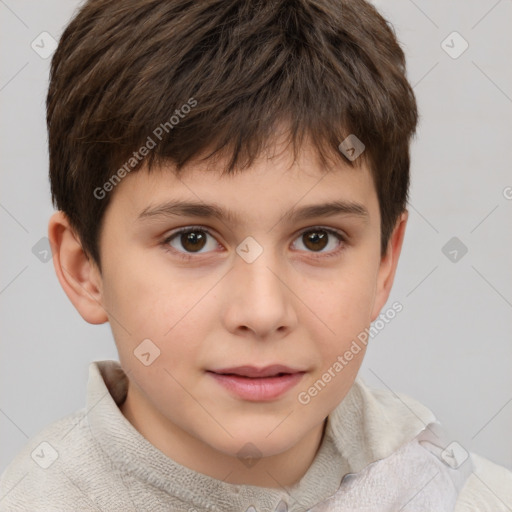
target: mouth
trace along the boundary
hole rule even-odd
[[[206,371],[215,381],[232,394],[242,399],[250,401],[269,401],[277,399],[299,383],[305,373],[305,370],[296,369],[281,365],[272,365],[264,367],[243,366],[213,370]]]
[[[260,368],[248,365],[214,370],[210,370],[214,373],[222,375],[232,375],[250,378],[260,378],[273,377],[304,372],[301,370],[292,368],[279,364],[275,364],[264,367],[260,367]]]

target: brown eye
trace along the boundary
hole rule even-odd
[[[337,253],[337,249],[342,248],[346,239],[342,234],[330,229],[324,228],[313,228],[306,231],[303,231],[297,239],[294,245],[299,245],[298,249],[308,252],[329,255]],[[304,247],[300,247],[301,244]]]
[[[311,231],[303,234],[304,245],[309,249],[315,251],[320,251],[324,249],[327,245],[328,241],[328,234],[324,231],[317,230],[319,231]]]
[[[213,236],[207,230],[198,228],[186,228],[176,232],[165,239],[164,243],[172,247],[177,252],[184,254],[202,254],[218,248],[218,244]]]
[[[183,247],[188,251],[199,251],[205,246],[206,242],[206,238],[203,232],[199,231],[189,231],[191,232],[182,233],[180,236],[180,241]]]

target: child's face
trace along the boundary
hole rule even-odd
[[[290,152],[271,159],[261,157],[250,169],[229,177],[195,163],[178,178],[170,170],[140,171],[126,177],[117,187],[105,215],[100,241],[102,267],[100,301],[107,312],[123,368],[130,374],[132,406],[144,412],[148,423],[139,426],[148,438],[172,431],[234,457],[249,442],[264,456],[285,452],[321,426],[325,418],[343,399],[353,383],[365,353],[364,347],[332,377],[333,365],[378,315],[391,288],[405,223],[401,222],[400,235],[390,256],[381,260],[379,204],[369,169],[342,166],[326,173],[308,151],[291,167]],[[185,215],[141,215],[175,201],[202,203],[233,213],[237,220]],[[259,368],[283,364],[296,375],[268,380],[266,387],[255,379],[220,377],[213,372],[229,368],[248,366]],[[294,210],[334,202],[358,205],[355,211],[295,220],[286,216]],[[197,226],[190,239],[179,235],[169,242],[164,241],[178,228]],[[345,243],[326,230],[338,230],[348,238]],[[317,393],[308,391],[319,379],[325,383]],[[330,378],[321,376],[331,369]],[[301,234],[310,229],[309,237]]]

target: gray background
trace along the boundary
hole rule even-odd
[[[421,116],[418,135],[412,147],[412,182],[409,225],[390,303],[400,301],[404,310],[373,339],[360,373],[368,384],[406,393],[430,407],[460,445],[512,469],[512,321],[512,226],[512,188],[512,135],[511,0],[395,1],[375,2],[393,24],[408,57],[409,77],[418,98]],[[52,212],[47,174],[48,162],[44,104],[50,59],[42,59],[30,46],[44,30],[57,39],[79,3],[70,0],[34,1],[0,0],[0,51],[1,153],[0,236],[2,241],[0,284],[1,346],[0,377],[0,472],[30,437],[51,422],[84,406],[89,361],[118,358],[108,324],[94,327],[84,322],[62,291],[50,261],[43,263],[31,252],[34,245],[47,234],[47,221]],[[440,44],[455,30],[469,43],[468,49],[457,58],[450,57]],[[457,261],[451,261],[441,250],[452,237],[458,237]],[[445,44],[451,52],[460,53],[461,40],[450,36]],[[462,243],[469,251],[461,258]]]

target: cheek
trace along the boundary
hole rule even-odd
[[[322,413],[331,411],[344,397],[350,388],[362,363],[366,349],[367,329],[370,323],[375,291],[375,269],[371,264],[365,265],[354,265],[350,272],[347,267],[335,275],[328,286],[318,287],[310,286],[310,298],[315,305],[314,310],[322,322],[315,318],[309,321],[311,337],[314,342],[319,364],[310,378],[301,389],[304,393],[302,404],[309,400]]]
[[[204,286],[199,284],[199,280],[189,279],[186,273],[176,270],[172,271],[170,266],[166,264],[163,258],[148,259],[136,254],[126,252],[123,258],[105,268],[105,293],[105,307],[118,322],[122,322],[135,337],[163,337],[181,321],[200,299]]]
[[[310,291],[310,297],[318,316],[324,323],[324,330],[332,337],[338,341],[334,346],[341,347],[350,338],[368,326],[371,320],[371,316],[375,294],[375,283],[374,272],[370,268],[357,272],[341,272],[330,281],[328,286],[317,290],[317,294]],[[334,345],[330,342],[329,347]]]
[[[123,353],[126,367],[140,366],[135,356],[142,351],[139,347],[144,340],[150,352],[158,353],[158,357],[150,366],[166,368],[178,378],[181,374],[192,367],[197,359],[201,341],[206,335],[209,327],[208,316],[213,311],[205,311],[206,304],[211,305],[207,295],[218,279],[218,275],[196,279],[184,270],[176,269],[170,272],[170,267],[157,262],[142,262],[125,258],[122,265],[105,269],[105,306],[108,312],[113,335],[121,358]]]

